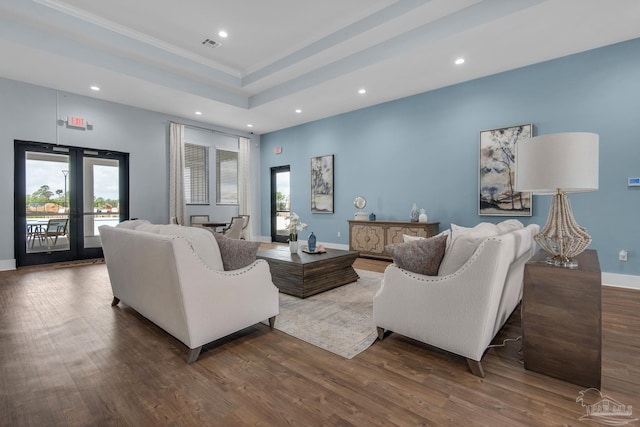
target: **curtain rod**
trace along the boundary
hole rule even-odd
[[[242,138],[246,138],[250,139],[250,137],[230,133],[216,130],[199,126],[187,124],[171,121],[171,123],[174,123],[182,125],[190,128],[203,130],[227,136]]]

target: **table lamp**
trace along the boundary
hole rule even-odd
[[[591,242],[591,238],[584,227],[577,224],[573,215],[567,193],[598,191],[599,157],[599,136],[593,133],[571,132],[545,135],[529,138],[516,143],[516,169],[515,178],[517,191],[539,194],[553,194],[547,224],[534,238],[541,248],[551,256],[547,258],[547,263],[575,269],[578,265],[574,257],[582,253]]]

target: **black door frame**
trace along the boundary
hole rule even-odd
[[[99,150],[88,148],[50,144],[32,141],[14,140],[14,251],[17,267],[96,258],[103,257],[102,247],[84,248],[84,238],[83,185],[84,187],[82,160],[86,157],[111,158],[120,160],[119,175],[119,221],[129,219],[129,154],[110,150]],[[26,247],[27,243],[26,228],[27,219],[26,214],[26,152],[38,152],[69,155],[69,177],[68,200],[70,209],[68,214],[69,220],[68,225],[70,240],[69,250],[26,253]]]
[[[277,209],[277,201],[276,196],[277,192],[276,183],[276,175],[281,172],[290,172],[290,165],[283,166],[273,167],[271,169],[271,236],[272,242],[288,243],[288,236],[281,236],[277,234],[277,213],[279,212]]]

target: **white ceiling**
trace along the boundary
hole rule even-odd
[[[640,0],[181,0],[0,0],[0,76],[8,78],[156,111],[229,128],[264,133],[582,51],[640,37]],[[217,48],[205,47],[201,42],[208,38],[222,44]],[[462,56],[467,61],[459,67],[452,62]],[[217,36],[222,28],[230,34],[227,39]],[[90,91],[91,84],[101,86],[101,92]],[[361,87],[368,91],[363,96],[357,93]]]

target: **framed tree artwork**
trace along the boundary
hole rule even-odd
[[[311,213],[334,213],[334,192],[333,177],[334,179],[333,167],[334,155],[324,155],[326,156],[315,157],[311,158]]]
[[[515,191],[515,147],[518,142],[531,137],[533,128],[531,124],[525,124],[516,126],[480,131],[479,178],[479,215],[498,216],[532,216],[532,193]]]

